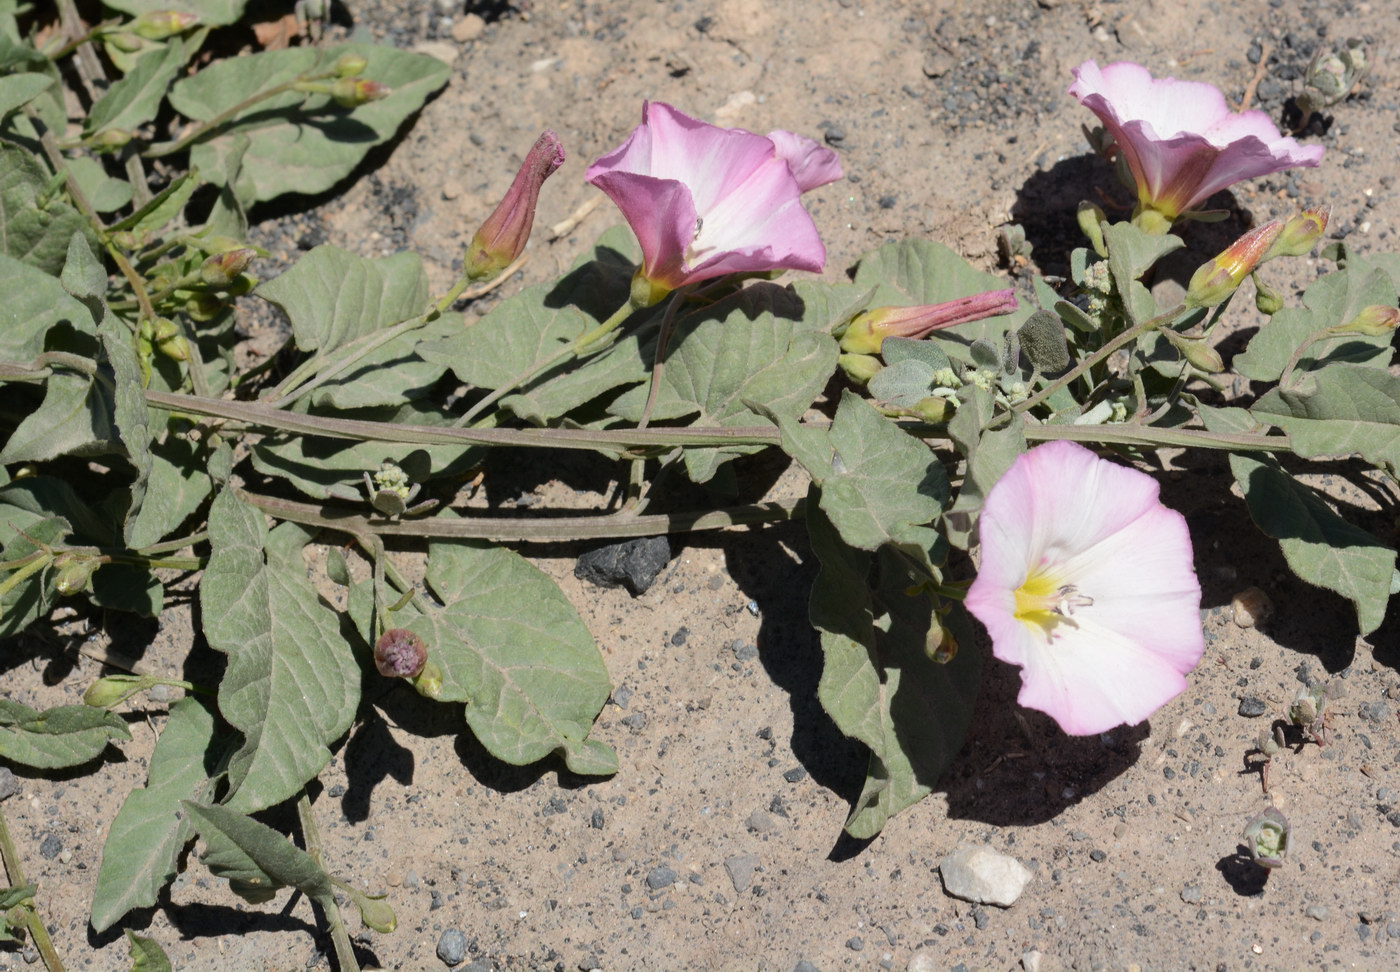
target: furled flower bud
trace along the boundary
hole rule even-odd
[[[204,284],[216,288],[227,288],[249,265],[252,259],[257,255],[257,251],[248,247],[240,247],[211,255],[205,259],[200,268],[200,278]]]
[[[1257,272],[1252,277],[1255,287],[1255,302],[1256,308],[1260,313],[1270,316],[1279,312],[1284,306],[1283,296],[1277,291],[1265,284]]]
[[[505,196],[476,233],[468,247],[464,261],[464,273],[469,280],[480,280],[495,276],[520,256],[524,249],[532,228],[539,192],[544,182],[565,161],[565,154],[557,135],[551,130],[541,134],[528,153]]]
[[[1304,210],[1288,220],[1263,259],[1268,260],[1280,256],[1299,256],[1308,254],[1325,232],[1330,218],[1330,207],[1322,206]]]
[[[199,322],[206,322],[212,320],[222,313],[225,307],[224,302],[212,294],[204,293],[199,293],[191,296],[184,305],[184,311],[193,320]]]
[[[846,353],[839,356],[838,363],[842,370],[855,385],[864,385],[884,368],[882,363],[875,355]]]
[[[56,570],[55,589],[60,595],[65,596],[76,594],[88,588],[92,576],[101,565],[101,561],[97,555],[70,550],[62,552],[55,557],[52,566]]]
[[[131,23],[130,29],[141,38],[154,41],[160,41],[185,31],[196,25],[200,19],[197,14],[167,10],[144,12]]]
[[[1077,221],[1080,229],[1089,240],[1095,252],[1101,257],[1106,258],[1108,253],[1103,235],[1102,224],[1106,219],[1106,215],[1100,206],[1088,201],[1080,201],[1077,210]]]
[[[1161,332],[1183,357],[1197,370],[1210,374],[1218,374],[1226,369],[1219,353],[1205,339],[1185,337],[1166,327]]]
[[[1400,309],[1383,305],[1372,305],[1363,309],[1350,321],[1345,324],[1336,326],[1330,329],[1331,335],[1358,334],[1370,337],[1382,337],[1394,332],[1400,323]]]
[[[391,93],[391,88],[379,82],[357,77],[343,77],[332,83],[329,94],[341,107],[352,108],[385,98]]]
[[[1006,289],[955,299],[938,304],[907,307],[883,307],[863,312],[853,319],[839,338],[842,351],[855,354],[879,354],[885,337],[922,338],[938,329],[1013,312],[1018,306],[1014,291]]]
[[[109,128],[97,133],[90,138],[86,140],[86,144],[98,153],[114,152],[126,146],[133,138],[133,133],[127,130],[115,128]]]
[[[414,688],[420,695],[432,699],[440,698],[443,688],[443,681],[441,669],[434,662],[428,662],[420,673],[413,681]]]
[[[1290,830],[1289,822],[1277,808],[1270,806],[1251,820],[1243,831],[1242,838],[1253,860],[1261,866],[1272,869],[1282,866],[1288,850]]]
[[[427,647],[418,635],[406,629],[396,628],[384,631],[374,647],[374,658],[377,670],[386,677],[417,678],[423,670],[427,660]]]
[[[1261,263],[1284,227],[1281,221],[1273,220],[1246,233],[1213,259],[1201,265],[1190,280],[1185,298],[1186,304],[1191,307],[1211,307],[1220,304],[1234,293],[1246,277]]]
[[[334,70],[337,77],[344,78],[351,78],[362,74],[368,68],[368,61],[363,55],[348,53],[339,58],[334,65]]]
[[[119,704],[139,692],[151,687],[154,683],[148,676],[122,675],[115,675],[101,678],[88,687],[83,697],[84,704],[96,708],[110,708]]]

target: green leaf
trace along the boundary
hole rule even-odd
[[[93,901],[91,921],[93,929],[101,934],[132,909],[154,906],[161,889],[177,874],[178,856],[194,834],[193,824],[183,811],[181,800],[200,800],[209,792],[221,748],[215,715],[205,702],[190,696],[174,703],[155,747],[145,787],[130,792],[112,821],[105,844]]]
[[[1317,279],[1303,295],[1304,308],[1285,308],[1271,317],[1251,339],[1246,351],[1233,359],[1233,369],[1254,381],[1277,382],[1295,351],[1319,331],[1349,322],[1365,307],[1373,305],[1394,305],[1396,297],[1395,285],[1385,271],[1360,258],[1351,258],[1345,270],[1332,272]],[[1301,357],[1295,373],[1315,370],[1326,364],[1346,362],[1384,368],[1392,358],[1392,335],[1371,337],[1355,334],[1324,339],[1313,344]]]
[[[871,552],[888,543],[901,550],[931,574],[935,547],[940,541],[929,525],[941,515],[950,495],[945,470],[927,445],[907,434],[856,395],[845,389],[829,430],[805,429],[788,420],[781,424],[784,450],[801,463],[821,490],[820,506],[847,545]]]
[[[1384,370],[1366,365],[1339,363],[1302,375],[1295,388],[1274,388],[1254,404],[1253,413],[1261,420],[1287,431],[1294,451],[1304,458],[1342,457],[1357,454],[1376,465],[1400,471],[1400,379]]]
[[[48,89],[53,83],[53,78],[43,73],[15,73],[0,78],[0,118],[23,106]]]
[[[21,764],[42,769],[54,769],[80,765],[98,757],[110,741],[131,739],[126,723],[115,713],[82,705],[59,706],[41,712],[9,699],[0,699],[0,757]]]
[[[226,806],[200,804],[186,799],[182,804],[189,813],[206,847],[201,859],[216,876],[229,880],[236,892],[256,902],[268,900],[280,887],[294,887],[318,902],[333,900],[333,889],[330,879],[313,858],[275,830]]]
[[[148,494],[159,501],[142,504],[134,514],[129,514],[126,524],[126,544],[134,549],[150,546],[171,535],[207,500],[213,489],[213,481],[205,465],[206,458],[187,440],[171,436],[164,442],[152,446],[150,473],[146,488]]]
[[[824,388],[836,366],[838,349],[825,316],[808,317],[805,303],[794,290],[761,283],[751,285],[709,307],[678,318],[651,420],[661,422],[690,417],[693,424],[709,426],[745,426],[774,421],[769,416],[796,420]],[[696,482],[709,481],[722,461],[760,450],[758,446],[687,449],[684,458],[689,476]],[[640,419],[650,388],[642,385],[626,392],[610,405],[609,413],[633,422]],[[750,407],[753,403],[763,407],[761,413]]]
[[[608,745],[588,737],[592,724],[610,694],[610,680],[597,645],[570,602],[552,580],[515,552],[496,546],[468,543],[431,543],[426,581],[443,606],[422,614],[410,607],[395,615],[395,622],[418,633],[429,647],[429,658],[443,670],[443,688],[439,701],[465,701],[467,724],[490,753],[513,765],[527,765],[559,750],[571,772],[603,776],[617,771],[617,756]]]
[[[322,603],[307,578],[304,565],[267,556],[264,550],[270,539],[263,514],[240,501],[232,491],[226,488],[213,503],[208,523],[212,553],[200,589],[206,637],[213,648],[228,655],[228,666],[218,691],[219,707],[225,719],[244,734],[242,747],[230,758],[228,807],[251,812],[276,804],[296,794],[330,759],[329,745],[348,729],[359,700],[359,669],[341,635],[335,613]]]
[[[0,537],[6,541],[1,555],[5,561],[19,560],[41,549],[40,544],[56,544],[62,542],[70,532],[70,526],[63,517],[39,515],[6,503],[0,506]],[[54,592],[45,568],[31,573],[0,595],[0,639],[18,633],[50,608]],[[0,577],[0,582],[12,582],[14,575],[8,573]]]
[[[0,139],[0,253],[55,276],[59,273],[67,256],[69,241],[75,232],[81,232],[95,243],[88,221],[65,201],[61,193],[50,189],[51,176],[28,150]],[[16,293],[6,288],[7,295]]]
[[[1231,470],[1244,495],[1252,518],[1261,531],[1278,541],[1290,569],[1305,582],[1331,590],[1354,602],[1361,634],[1368,635],[1384,622],[1397,555],[1372,535],[1341,518],[1321,494],[1290,476],[1272,457],[1241,454],[1230,455]],[[1202,418],[1211,431],[1254,431],[1256,424],[1243,409],[1201,409]]]
[[[192,51],[180,39],[173,39],[169,43],[140,55],[136,60],[135,65],[125,76],[113,83],[107,91],[91,108],[85,127],[86,134],[93,135],[112,128],[132,133],[155,118],[167,93]]]
[[[875,554],[853,548],[842,540],[827,514],[827,502],[808,502],[808,525],[812,546],[822,565],[812,590],[809,616],[820,632],[825,663],[817,692],[822,705],[842,732],[871,748],[867,782],[845,827],[854,838],[874,837],[893,815],[924,798],[960,748],[971,719],[980,671],[980,652],[974,648],[972,633],[960,606],[944,618],[954,637],[965,647],[944,664],[934,661],[931,653],[938,647],[939,631],[932,623],[932,602],[924,592],[907,590],[920,579],[910,573],[907,562],[888,547]]]
[[[34,896],[37,890],[37,886],[33,882],[15,887],[0,889],[0,911],[5,911],[23,903]]]
[[[1109,252],[1108,260],[1110,274],[1120,295],[1127,295],[1135,282],[1163,257],[1183,247],[1185,241],[1171,234],[1153,234],[1145,232],[1130,222],[1123,221],[1104,226],[1104,239]]]
[[[261,285],[255,293],[282,309],[289,319],[298,349],[329,353],[375,331],[423,313],[428,299],[428,284],[419,255],[406,251],[381,259],[366,259],[329,244],[314,248],[283,274]]]
[[[929,305],[1007,288],[1007,280],[975,270],[955,252],[940,244],[925,240],[908,240],[887,244],[861,257],[854,280],[856,290],[873,290],[866,307]],[[978,339],[987,339],[1000,346],[1003,334],[1018,327],[1031,311],[1024,307],[1013,313],[936,331],[929,339],[956,360],[968,363],[971,344]]]
[[[45,396],[39,408],[22,419],[0,452],[0,464],[48,460],[65,454],[83,456],[112,453],[117,436],[113,423],[113,406],[100,383],[86,376],[56,370],[45,382]]]
[[[387,85],[393,90],[386,98],[349,110],[338,107],[326,96],[287,92],[244,109],[212,136],[193,145],[190,160],[216,182],[224,176],[224,156],[236,150],[238,136],[249,138],[236,192],[245,203],[269,200],[288,192],[312,194],[326,191],[348,176],[369,150],[395,136],[404,122],[449,78],[452,69],[435,58],[376,45],[350,44],[324,50],[302,47],[219,60],[192,77],[176,82],[169,99],[178,112],[196,121],[210,120],[258,93],[312,71],[325,70],[344,54],[358,54],[369,61],[362,76]]]
[[[179,214],[200,184],[197,169],[192,169],[175,178],[144,205],[125,218],[110,226],[113,231],[128,230],[138,234],[159,231]]]
[[[319,408],[335,410],[395,406],[430,393],[434,385],[447,369],[447,365],[425,360],[418,352],[421,346],[460,334],[463,328],[462,315],[448,313],[420,328],[403,333],[369,354],[356,365],[338,377],[327,382],[311,394],[312,403]]]
[[[1018,334],[1022,349],[1038,371],[1052,374],[1065,368],[1071,363],[1063,323],[1059,315],[1050,311],[1040,310],[1034,312],[1019,329]]]
[[[948,423],[949,436],[966,460],[963,482],[956,498],[945,515],[945,532],[950,542],[961,549],[969,548],[980,511],[990,490],[1027,446],[1023,420],[1018,413],[1007,426],[989,431],[985,427],[996,411],[991,396],[980,388],[970,385],[964,388],[962,404]]]
[[[127,928],[125,932],[129,947],[129,955],[132,960],[131,972],[172,972],[172,964],[161,946],[152,938],[138,935]]]
[[[951,362],[943,350],[933,343],[925,340],[891,337],[884,340],[880,354],[890,366],[896,366],[906,361],[917,361],[927,366],[930,373],[952,367]]]
[[[910,358],[891,363],[868,381],[869,393],[877,400],[900,408],[912,408],[931,394],[936,385],[935,370],[922,360]]]
[[[151,449],[151,415],[145,400],[140,364],[124,324],[109,316],[100,328],[100,339],[109,364],[114,371],[114,419],[117,433],[136,474],[130,488],[131,499],[124,527],[124,535],[129,545],[138,546],[133,539],[148,490],[149,481],[156,461]],[[169,504],[175,496],[157,493],[154,516],[163,517],[173,514]]]
[[[242,16],[247,0],[102,0],[106,6],[135,16],[149,12],[156,12],[174,9],[198,14],[202,25],[222,26],[234,23]]]
[[[125,611],[151,618],[159,617],[164,604],[164,586],[150,568],[128,564],[109,564],[102,567],[93,575],[90,599],[95,606]]]

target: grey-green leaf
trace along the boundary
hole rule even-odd
[[[243,13],[247,0],[180,0],[176,2],[169,0],[102,0],[106,6],[136,16],[143,13],[164,11],[174,8],[199,15],[201,24],[212,26],[223,26],[236,22]]]
[[[113,404],[100,383],[84,375],[56,371],[45,381],[45,397],[38,408],[21,420],[0,452],[0,463],[32,462],[55,458],[61,455],[97,455],[112,452],[117,438],[113,416]]]
[[[90,135],[109,129],[116,129],[132,132],[156,117],[161,104],[187,58],[186,44],[176,39],[159,48],[154,49],[139,56],[133,69],[114,83],[90,110],[85,128]]]
[[[294,845],[281,833],[224,805],[206,805],[187,800],[182,805],[190,815],[206,847],[201,859],[214,874],[246,889],[270,893],[281,887],[295,887],[316,901],[325,902],[333,893],[330,879],[310,855]]]
[[[113,820],[107,836],[93,900],[91,922],[95,931],[104,932],[132,909],[155,905],[159,892],[177,873],[177,857],[193,835],[193,827],[180,801],[202,799],[208,793],[218,756],[215,715],[204,701],[191,697],[176,701],[155,746],[146,785],[129,793]]]
[[[189,441],[172,436],[164,442],[152,446],[150,472],[146,488],[149,495],[159,498],[157,502],[143,503],[126,521],[126,543],[134,549],[150,546],[169,536],[207,500],[213,488],[213,481],[206,467],[206,460]],[[119,406],[118,420],[120,426],[121,414]]]
[[[80,765],[98,757],[112,740],[130,740],[130,733],[121,717],[111,711],[80,705],[60,706],[40,712],[10,699],[0,699],[0,758],[40,769],[54,769]]]
[[[1039,371],[1053,374],[1068,366],[1070,359],[1063,323],[1059,315],[1050,311],[1040,310],[1033,313],[1018,331],[1022,350]]]
[[[6,542],[0,556],[6,562],[19,560],[37,552],[40,544],[54,544],[65,540],[71,529],[68,521],[59,516],[46,516],[4,502],[0,507],[0,538]],[[0,639],[20,632],[51,606],[53,591],[47,566],[29,572],[27,577],[0,595]],[[6,579],[13,579],[13,573]]]
[[[991,396],[979,387],[969,385],[963,389],[963,402],[948,424],[948,434],[965,458],[966,465],[961,487],[952,505],[945,514],[946,534],[950,542],[964,550],[970,546],[978,515],[991,488],[1026,448],[1023,419],[1017,414],[1007,425],[990,431],[985,428],[995,412]]]
[[[171,962],[162,948],[153,938],[139,935],[127,929],[125,933],[127,938],[132,966],[130,972],[172,972]]]
[[[1339,457],[1358,454],[1374,464],[1400,471],[1400,379],[1383,369],[1357,364],[1336,363],[1301,376],[1295,388],[1274,388],[1257,402],[1251,411],[1263,421],[1286,430],[1294,451],[1305,458]]]
[[[0,302],[0,359],[26,365],[45,349],[45,337],[52,329],[75,330],[91,330],[92,316],[85,306],[65,291],[57,276],[67,258],[67,247],[72,233],[65,242],[62,256],[50,273],[0,253],[0,290],[5,296]],[[4,157],[4,143],[0,141],[0,164]],[[0,198],[0,210],[5,205]],[[0,223],[0,234],[5,231]]]
[[[48,89],[53,83],[53,78],[45,74],[34,72],[24,72],[0,77],[0,118],[23,106]]]
[[[219,707],[226,720],[244,734],[243,746],[230,758],[228,807],[251,813],[289,798],[322,769],[330,757],[328,745],[347,731],[359,700],[360,675],[354,657],[341,636],[335,613],[319,600],[300,563],[274,561],[263,552],[269,537],[263,514],[241,501],[227,488],[216,498],[209,516],[209,534],[213,551],[199,591],[209,645],[228,655],[228,667],[219,688]]]
[[[50,175],[28,150],[0,139],[0,253],[56,276],[66,260],[69,241],[76,231],[92,239],[92,230],[86,218],[64,200],[61,192],[48,193]]]

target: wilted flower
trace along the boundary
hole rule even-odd
[[[1190,307],[1211,307],[1221,303],[1233,294],[1248,276],[1265,260],[1283,228],[1283,222],[1273,220],[1247,232],[1214,258],[1199,267],[1189,282],[1184,300]]]
[[[638,276],[650,286],[633,288],[651,302],[677,287],[729,274],[783,269],[822,270],[826,251],[812,219],[800,202],[802,192],[840,177],[840,167],[833,154],[804,138],[783,131],[766,138],[740,129],[724,129],[690,117],[663,103],[646,103],[641,124],[621,147],[595,161],[585,177],[617,203],[641,244],[644,260]]]
[[[518,258],[524,249],[532,229],[540,189],[545,180],[566,161],[564,150],[556,134],[548,130],[541,134],[530,150],[502,200],[474,236],[468,248],[464,263],[465,274],[469,280],[478,280],[495,276]]]
[[[1192,548],[1184,517],[1159,503],[1157,483],[1144,473],[1100,459],[1084,447],[1064,440],[1045,444],[1021,455],[988,494],[980,520],[981,564],[965,605],[988,629],[997,658],[1022,667],[1019,703],[1050,714],[1068,734],[1087,735],[1142,721],[1186,688],[1185,674],[1197,665],[1205,647],[1199,617],[1200,589],[1192,564]]]
[[[1101,68],[1091,59],[1073,70],[1075,82],[1068,91],[1097,115],[1114,140],[1138,187],[1138,214],[1154,214],[1140,221],[1148,228],[1164,231],[1176,217],[1203,204],[1209,196],[1240,181],[1298,166],[1317,166],[1324,152],[1322,146],[1306,146],[1281,134],[1264,111],[1232,112],[1220,90],[1208,83],[1153,78],[1147,69],[1133,62],[1119,62]]]
[[[859,354],[879,354],[886,337],[921,338],[939,329],[1011,313],[1017,309],[1018,304],[1013,289],[1004,289],[955,299],[937,304],[906,307],[882,307],[862,312],[851,321],[841,338],[840,344],[842,351]]]
[[[373,653],[376,667],[381,674],[390,677],[414,678],[422,672],[427,660],[427,648],[421,637],[408,629],[394,628],[385,631],[376,642]]]

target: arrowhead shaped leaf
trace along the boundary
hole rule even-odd
[[[1294,389],[1273,388],[1255,404],[1253,412],[1261,420],[1285,430],[1296,453],[1306,458],[1339,457],[1357,454],[1376,465],[1400,471],[1400,379],[1382,369],[1365,365],[1337,363],[1302,376]]]
[[[610,679],[595,642],[575,610],[552,580],[517,554],[504,548],[472,543],[432,543],[429,548],[427,583],[444,606],[425,615],[409,607],[395,615],[394,624],[414,630],[429,645],[430,659],[442,669],[443,688],[439,701],[465,701],[467,722],[478,739],[495,756],[513,765],[526,765],[559,750],[572,772],[603,776],[617,771],[617,757],[610,747],[589,737],[592,724],[610,694]]]
[[[66,259],[70,239],[76,231],[92,240],[92,231],[86,218],[64,200],[61,194],[54,194],[41,206],[39,200],[49,184],[49,175],[28,150],[6,141],[0,141],[0,253],[55,276],[59,273]],[[7,284],[6,293],[24,299],[28,296],[11,290]]]
[[[115,82],[90,110],[85,128],[89,135],[110,129],[132,132],[155,118],[166,95],[181,69],[203,40],[204,33],[200,32],[187,39],[173,38],[163,46],[139,55],[132,70]]]
[[[242,503],[231,490],[224,490],[215,501],[208,520],[212,553],[200,590],[205,632],[211,646],[228,655],[228,667],[219,688],[219,707],[226,720],[243,733],[243,744],[230,760],[228,807],[251,812],[276,804],[296,794],[330,760],[328,745],[346,732],[359,702],[360,674],[355,660],[340,634],[336,614],[319,600],[300,563],[268,556],[272,549],[263,514]]]
[[[4,300],[0,302],[0,359],[26,364],[45,349],[45,336],[54,328],[77,330],[91,327],[91,315],[87,308],[64,290],[57,275],[66,259],[68,241],[64,241],[64,257],[53,270],[53,275],[0,253],[0,292],[4,292]],[[0,141],[0,160],[3,160],[4,143]]]
[[[155,905],[159,892],[177,873],[177,857],[194,834],[194,827],[180,804],[184,799],[199,800],[208,792],[217,761],[216,716],[202,701],[191,697],[175,702],[152,755],[146,787],[131,791],[113,820],[104,847],[92,908],[91,925],[100,934],[133,909]]]
[[[48,89],[53,83],[53,78],[45,74],[34,72],[23,72],[0,77],[0,118],[23,106]]]
[[[78,705],[56,707],[41,712],[9,699],[0,699],[0,757],[39,769],[53,769],[80,765],[99,756],[110,741],[131,739],[130,733],[121,717],[107,710]]]
[[[1156,312],[1156,304],[1147,288],[1138,282],[1142,275],[1164,256],[1184,246],[1183,240],[1171,234],[1159,235],[1145,232],[1130,222],[1124,221],[1105,226],[1104,237],[1109,252],[1108,263],[1113,282],[1131,321],[1137,323],[1150,317]]]
[[[925,240],[909,240],[886,244],[861,257],[854,279],[856,290],[873,290],[866,307],[933,305],[959,298],[1007,288],[1008,283],[1002,278],[975,270],[959,255],[945,246]],[[1011,314],[958,325],[935,332],[929,339],[940,346],[950,357],[963,362],[970,362],[970,347],[977,339],[986,339],[999,347],[1006,332],[1019,326],[1029,316],[1030,308],[1021,308]]]
[[[1388,274],[1371,263],[1359,258],[1351,258],[1346,269],[1324,275],[1308,287],[1303,297],[1305,308],[1286,308],[1273,315],[1251,339],[1246,351],[1233,360],[1233,369],[1254,381],[1277,382],[1296,350],[1319,331],[1351,321],[1364,307],[1375,305],[1394,305],[1396,295],[1395,285]],[[1392,357],[1391,336],[1371,337],[1355,334],[1323,339],[1312,345],[1300,359],[1295,374],[1318,369],[1323,363],[1346,362],[1385,367]]]
[[[151,448],[151,469],[147,487],[148,494],[158,498],[158,502],[144,503],[126,522],[126,541],[129,548],[136,549],[152,545],[169,536],[200,508],[212,492],[213,481],[206,468],[206,460],[189,441],[172,436]]]
[[[172,966],[166,953],[154,939],[136,934],[129,929],[125,931],[129,947],[129,956],[132,960],[131,972],[171,972]]]
[[[930,657],[938,635],[932,624],[932,602],[922,591],[908,592],[919,579],[909,571],[907,562],[887,546],[874,555],[845,543],[827,516],[825,504],[808,503],[808,523],[812,546],[822,565],[812,591],[809,616],[820,632],[825,663],[818,689],[819,700],[843,733],[864,743],[872,751],[867,781],[845,828],[853,837],[866,838],[876,835],[892,816],[925,797],[961,747],[971,719],[980,671],[980,653],[972,648],[972,633],[959,607],[943,619],[965,648],[944,664]]]
[[[294,887],[320,903],[333,898],[331,879],[309,854],[294,845],[279,832],[224,805],[205,805],[187,800],[181,804],[190,815],[206,847],[201,859],[215,875],[230,881],[236,891],[256,900],[267,900],[279,887]]]
[[[249,138],[236,190],[243,203],[269,200],[288,192],[311,194],[327,191],[351,173],[370,149],[393,138],[405,120],[448,80],[452,69],[435,58],[377,45],[349,44],[324,50],[302,47],[219,60],[194,76],[175,83],[169,101],[182,114],[196,121],[210,120],[271,86],[290,82],[307,72],[326,69],[344,54],[357,54],[368,59],[363,77],[388,85],[392,92],[383,99],[348,110],[335,105],[328,97],[290,92],[260,102],[238,113],[212,136],[195,143],[190,152],[191,163],[216,182],[223,177],[225,156],[237,150],[240,135]]]

